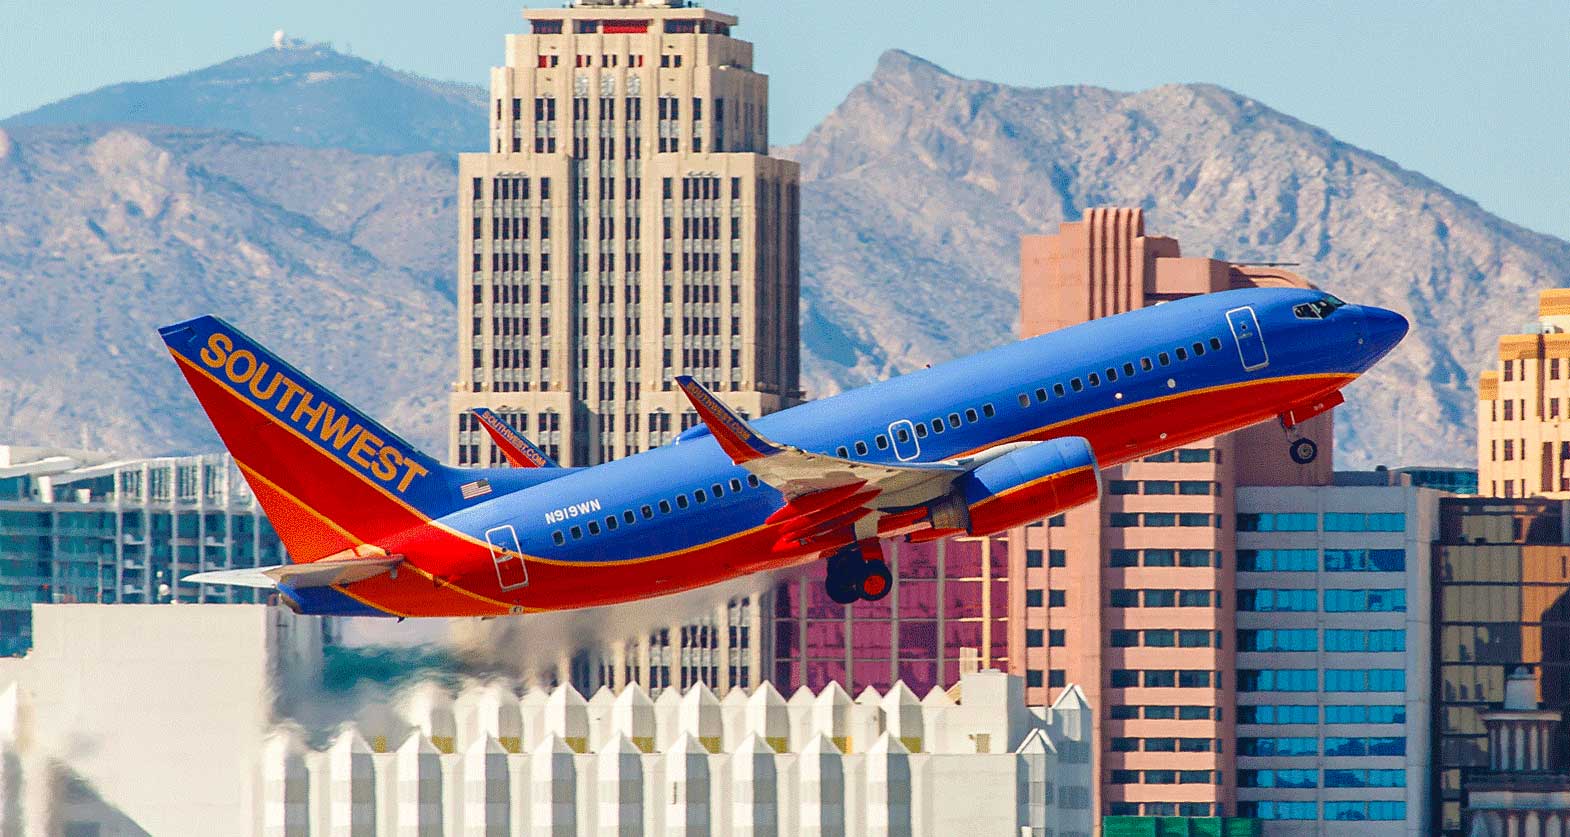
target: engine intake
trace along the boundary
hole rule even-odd
[[[934,528],[957,528],[974,535],[990,534],[1035,521],[1098,498],[1102,490],[1099,467],[1088,441],[1081,437],[1065,437],[1040,442],[1008,453],[984,463],[956,481],[948,495],[930,506]],[[948,525],[940,527],[940,515]]]

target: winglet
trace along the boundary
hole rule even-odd
[[[691,377],[683,375],[674,378],[723,450],[737,465],[779,453],[782,449],[752,429],[746,422],[727,407],[705,388]]]
[[[470,410],[479,420],[484,428],[512,466],[519,468],[553,468],[560,467],[542,451],[516,431],[504,420],[488,408],[476,407]]]

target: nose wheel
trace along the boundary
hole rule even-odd
[[[1300,465],[1311,464],[1318,456],[1318,446],[1313,440],[1306,438],[1298,438],[1290,441],[1289,454],[1293,461]]]
[[[876,539],[845,547],[828,558],[826,567],[825,590],[832,601],[846,606],[859,600],[876,601],[885,598],[893,588],[893,576],[886,562],[881,556],[881,545]]]

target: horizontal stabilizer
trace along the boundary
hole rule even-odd
[[[322,587],[356,582],[390,572],[405,559],[401,557],[373,558],[326,559],[305,564],[291,564],[196,573],[182,578],[182,582],[274,589],[283,584],[296,588]]]
[[[554,468],[559,466],[547,456],[542,450],[525,438],[501,417],[488,408],[478,407],[471,410],[511,465],[517,468]]]

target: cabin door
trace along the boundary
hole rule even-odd
[[[894,454],[899,461],[908,461],[916,459],[920,454],[919,441],[916,435],[913,423],[907,419],[901,419],[891,423],[888,427],[888,431]]]
[[[1268,353],[1259,330],[1257,319],[1253,308],[1245,306],[1226,312],[1226,317],[1245,371],[1255,371],[1269,365]]]
[[[509,590],[528,585],[528,576],[515,530],[512,525],[503,525],[485,531],[495,565],[501,590]]]

